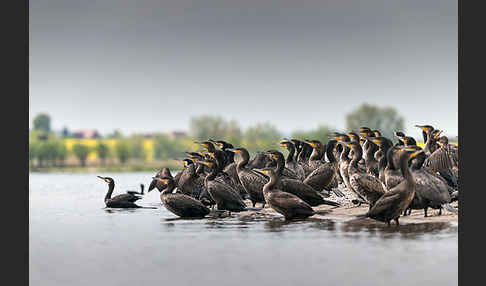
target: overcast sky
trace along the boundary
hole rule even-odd
[[[458,134],[457,37],[457,0],[307,0],[301,1],[237,0],[177,0],[172,1],[150,0],[30,0],[30,95],[29,114],[30,122],[39,111],[51,114],[53,128],[95,128],[105,134],[118,127],[123,133],[177,130],[186,130],[191,115],[214,114],[239,121],[243,128],[259,122],[269,121],[287,134],[296,129],[312,129],[323,123],[339,129],[345,128],[345,115],[363,102],[394,107],[405,117],[407,133],[419,137],[419,130],[412,125],[428,123],[450,135]]]

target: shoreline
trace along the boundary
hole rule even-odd
[[[125,164],[123,165],[92,166],[80,167],[81,166],[71,167],[56,167],[34,168],[29,168],[29,173],[36,173],[40,174],[47,173],[77,173],[75,174],[83,173],[106,172],[124,173],[133,172],[148,172],[152,171],[157,172],[164,168],[169,168],[172,172],[172,170],[177,171],[182,170],[182,167],[168,164],[166,165],[162,164],[152,165],[127,165]]]

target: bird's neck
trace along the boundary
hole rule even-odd
[[[313,150],[309,159],[310,160],[320,160],[322,158],[323,154],[321,150],[319,149],[321,148],[315,147],[317,148],[313,148]]]
[[[274,186],[278,183],[279,179],[278,175],[274,174],[273,174],[269,176],[269,181],[265,184],[263,188],[263,192],[268,192],[272,190]]]
[[[418,154],[415,158],[413,158],[410,168],[413,170],[417,170],[421,169],[425,161],[426,157],[425,153],[421,152],[423,153]]]
[[[344,149],[340,156],[340,160],[343,161],[350,161],[349,157],[348,157],[350,150],[350,148],[348,147],[344,147]]]
[[[358,168],[358,163],[362,158],[362,154],[363,154],[361,146],[358,146],[357,148],[353,150],[354,156],[353,154],[353,159],[351,161],[351,166],[355,167],[353,168]]]
[[[166,187],[161,193],[161,195],[167,194],[171,194],[175,188],[175,184],[172,182],[170,183],[169,183]]]
[[[329,162],[333,163],[337,162],[333,151],[334,151],[335,144],[333,144],[329,143],[326,149],[326,155],[329,161]]]
[[[387,155],[389,148],[390,150],[390,146],[389,144],[385,144],[381,146],[381,151],[383,155],[380,158],[379,163],[378,161],[378,166],[379,170],[385,169],[387,166]]]
[[[276,168],[275,171],[278,176],[280,176],[284,173],[283,172],[285,165],[284,160],[280,157],[278,157],[276,161],[275,159]]]
[[[407,182],[407,183],[412,184],[414,183],[414,179],[410,171],[408,164],[408,155],[405,153],[404,152],[400,158],[400,168],[402,175]]]
[[[288,145],[288,149],[289,153],[286,159],[286,161],[287,163],[292,162],[294,161],[295,147],[292,145]]]
[[[109,183],[109,186],[108,191],[106,195],[104,201],[105,199],[105,202],[111,199],[112,194],[114,190],[115,185],[114,182],[110,182],[112,183]]]
[[[244,169],[248,164],[249,160],[250,157],[248,152],[242,151],[240,152],[241,160],[238,162],[237,167],[237,171],[240,170],[240,171]]]
[[[213,165],[213,166],[210,173],[206,176],[205,180],[206,184],[208,181],[214,180],[216,176],[218,173],[217,166]]]

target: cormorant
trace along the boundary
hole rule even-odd
[[[199,198],[200,195],[204,188],[204,178],[197,175],[197,167],[193,160],[187,158],[182,160],[185,168],[182,171],[181,176],[177,184],[177,189],[181,190],[182,194],[190,196],[194,198]]]
[[[315,213],[311,206],[305,202],[295,195],[281,190],[278,187],[279,178],[275,171],[270,168],[264,169],[256,169],[256,171],[260,173],[269,177],[269,181],[264,185],[263,190],[264,195],[265,199],[271,208],[284,216],[286,220],[301,218],[306,218],[315,214]]]
[[[358,167],[358,163],[362,157],[362,149],[358,142],[342,142],[347,146],[353,151],[353,158],[350,163],[348,171],[350,185],[352,188],[351,190],[361,199],[370,204],[370,209],[380,197],[385,193],[385,189],[383,185],[379,179],[372,175],[362,172]]]
[[[427,209],[430,207],[434,209],[439,209],[439,215],[441,214],[442,208],[444,208],[451,212],[455,212],[455,209],[449,205],[451,198],[450,194],[453,190],[447,184],[440,176],[431,173],[423,169],[422,166],[426,158],[425,154],[422,150],[417,152],[417,154],[414,159],[416,161],[410,168],[415,180],[415,194],[413,199],[408,208],[409,210],[414,209],[424,209],[424,216],[427,217]]]
[[[302,166],[303,165],[298,164],[294,158],[296,146],[290,141],[288,140],[283,140],[280,142],[280,146],[287,149],[289,153],[285,161],[285,165],[296,173],[299,179],[302,181],[305,179],[305,172]]]
[[[164,178],[153,177],[154,180],[157,180],[166,185],[166,187],[160,194],[160,198],[164,206],[171,212],[180,217],[187,218],[201,218],[205,216],[210,213],[210,210],[199,201],[190,196],[184,194],[172,193],[176,186],[175,185],[173,178],[168,177]]]
[[[326,155],[329,161],[323,164],[309,174],[303,182],[308,185],[309,185],[315,190],[319,192],[328,187],[334,178],[338,169],[338,164],[333,152],[337,142],[334,138],[327,143],[326,148]],[[345,195],[335,189],[335,194],[341,197]]]
[[[412,201],[415,193],[415,179],[409,169],[408,164],[409,159],[415,157],[420,151],[413,152],[412,149],[406,149],[400,154],[399,161],[400,169],[404,180],[396,186],[385,193],[378,199],[374,205],[366,214],[366,216],[379,221],[386,222],[389,226],[391,220],[395,220],[396,224],[399,225],[399,217]]]
[[[141,190],[140,192],[132,191],[129,190],[125,193],[129,194],[136,195],[144,195],[144,184],[140,184],[140,188]]]
[[[378,177],[380,181],[384,184],[385,184],[385,170],[388,164],[386,163],[388,162],[386,154],[387,154],[389,149],[393,147],[393,142],[387,138],[385,137],[373,137],[375,138],[370,138],[373,143],[377,145],[380,149],[375,153],[375,157],[379,157],[378,160]],[[381,155],[380,156],[376,156],[376,153],[380,153]]]
[[[307,176],[306,177],[313,171],[319,167],[324,164],[324,159],[325,159],[324,155],[326,148],[325,144],[323,144],[319,141],[317,140],[305,140],[304,142],[310,145],[313,149],[313,150],[308,160],[308,164],[310,167],[310,173],[305,175]]]
[[[217,177],[220,168],[216,159],[212,161],[203,161],[200,162],[211,168],[211,172],[206,176],[205,181],[205,187],[211,197],[216,202],[217,210],[226,210],[236,212],[243,211],[246,209],[246,205],[243,201],[239,194],[232,187],[221,180],[218,180]]]
[[[316,191],[310,186],[297,179],[293,179],[282,176],[282,166],[284,163],[284,158],[282,153],[274,150],[265,153],[268,157],[275,161],[277,165],[274,170],[277,175],[279,179],[278,181],[277,188],[285,192],[291,193],[295,195],[307,203],[312,206],[317,206],[323,204],[335,206],[339,206],[340,204],[332,201],[326,200],[323,197],[320,193]]]
[[[263,193],[263,187],[267,182],[266,178],[260,174],[252,170],[247,167],[250,156],[248,152],[245,148],[234,148],[232,149],[227,149],[228,152],[232,152],[241,156],[241,160],[237,163],[236,169],[239,180],[249,195],[249,199],[251,200],[253,207],[255,207],[256,203],[262,203],[264,209],[265,205],[265,199]]]
[[[104,199],[106,207],[113,208],[143,208],[134,203],[138,200],[142,198],[136,195],[130,194],[124,194],[118,195],[114,197],[111,197],[114,190],[115,184],[112,178],[108,177],[96,176],[105,181],[108,185],[108,191]]]

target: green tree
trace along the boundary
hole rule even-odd
[[[125,140],[118,140],[118,141],[115,146],[115,152],[117,157],[120,162],[121,163],[125,163],[131,156],[130,147],[129,143]]]
[[[273,149],[277,149],[277,143],[281,138],[281,132],[273,125],[267,122],[263,123],[259,123],[246,129],[244,134],[244,138],[246,143],[246,147],[249,151],[254,152],[264,150]]]
[[[37,115],[36,116],[33,120],[33,129],[45,132],[50,132],[51,128],[50,123],[51,125],[51,120],[49,115],[45,113],[41,113]]]
[[[389,138],[393,138],[393,131],[404,130],[404,118],[398,114],[398,112],[392,107],[381,107],[364,103],[346,116],[346,126],[347,130],[356,130],[362,127],[368,127],[372,129],[376,129],[380,131],[382,135]]]
[[[143,140],[144,139],[136,137],[138,138],[133,138],[130,143],[131,147],[131,151],[132,157],[136,159],[145,161],[146,159],[146,155],[147,155],[144,148]]]
[[[118,129],[115,129],[117,130],[113,130],[115,131],[107,136],[109,138],[116,139],[123,138],[123,136],[122,132]]]
[[[156,159],[165,160],[181,156],[183,151],[178,148],[182,145],[177,144],[177,140],[171,140],[168,136],[164,135],[159,135],[154,138],[154,156]]]
[[[41,168],[45,166],[48,166],[49,162],[47,161],[49,160],[51,156],[50,154],[52,149],[51,149],[48,141],[44,140],[38,142],[36,149],[37,160],[38,164],[38,168]]]
[[[29,163],[31,168],[35,167],[34,166],[34,161],[37,156],[37,148],[38,144],[37,142],[29,141]]]
[[[241,130],[237,122],[233,120],[228,122],[219,116],[207,115],[201,115],[203,116],[191,117],[189,124],[189,135],[198,140],[217,139],[236,140],[240,140],[241,136]]]
[[[68,152],[67,148],[63,142],[62,140],[57,140],[56,145],[57,152],[56,164],[62,167],[65,165],[65,161],[68,154]]]
[[[315,129],[308,131],[297,131],[293,132],[291,136],[292,138],[303,139],[318,140],[324,144],[325,144],[329,141],[328,134],[334,131],[336,131],[325,125],[320,125]]]
[[[95,147],[95,150],[97,155],[101,162],[101,165],[105,165],[106,159],[108,157],[109,153],[109,147],[101,141],[99,141]]]
[[[79,143],[75,143],[72,148],[73,152],[78,159],[80,160],[81,164],[82,167],[86,166],[86,160],[91,150],[90,150],[89,146],[84,145]]]

